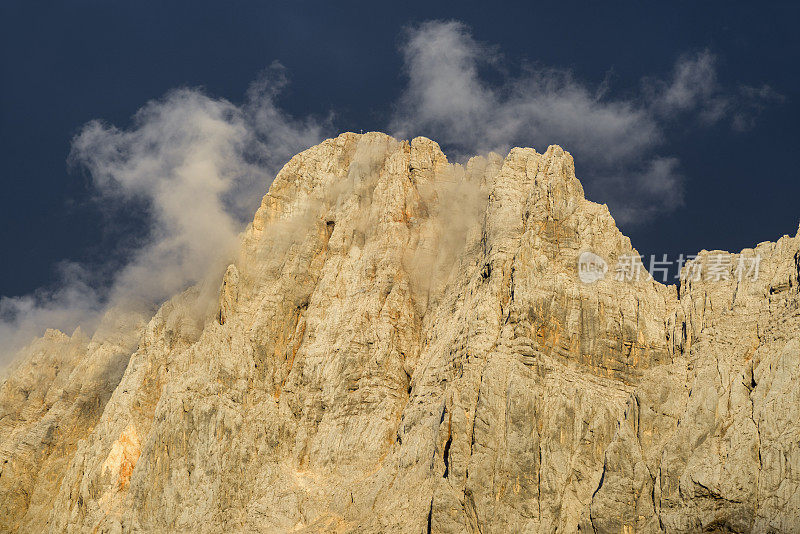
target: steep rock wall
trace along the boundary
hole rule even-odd
[[[373,133],[341,135],[295,156],[279,173],[243,237],[239,255],[226,271],[215,307],[205,315],[201,289],[193,288],[165,303],[145,327],[133,323],[119,329],[131,345],[117,342],[115,371],[98,376],[78,369],[106,365],[82,337],[51,333],[29,348],[19,367],[0,388],[3,464],[0,481],[5,530],[25,532],[227,531],[290,532],[800,532],[800,251],[800,235],[740,253],[761,258],[759,278],[739,280],[733,271],[740,255],[731,255],[729,276],[718,281],[690,280],[668,288],[649,279],[619,280],[611,273],[591,285],[580,281],[576,267],[580,253],[591,250],[612,265],[623,256],[637,255],[605,207],[585,200],[570,154],[553,145],[543,155],[529,148],[472,159],[465,166],[449,164],[436,143],[421,137],[408,142]],[[42,399],[80,383],[93,390],[92,403],[67,396],[70,413]],[[47,369],[32,380],[32,367]]]

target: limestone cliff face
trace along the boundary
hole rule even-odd
[[[553,145],[542,155],[528,148],[471,160],[464,166],[449,164],[436,143],[424,138],[401,142],[379,133],[345,134],[298,154],[280,172],[242,238],[239,255],[226,272],[215,304],[208,314],[199,287],[170,299],[147,324],[135,316],[117,317],[115,327],[97,331],[93,340],[51,332],[28,348],[0,390],[0,530],[14,532],[581,532],[800,532],[800,235],[740,253],[762,258],[758,279],[733,276],[740,255],[730,255],[730,275],[717,281],[691,280],[668,288],[649,279],[580,281],[576,263],[581,252],[591,251],[612,263],[636,253],[604,207],[585,200],[570,154]]]

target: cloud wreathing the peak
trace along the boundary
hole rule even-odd
[[[168,93],[163,99],[148,103],[135,115],[132,129],[122,130],[96,122],[90,122],[74,140],[71,160],[89,170],[100,197],[145,200],[151,215],[150,238],[119,273],[110,296],[112,301],[136,297],[150,303],[167,298],[190,282],[199,280],[210,267],[229,258],[243,225],[250,217],[278,168],[296,152],[319,141],[323,136],[324,126],[311,120],[298,121],[276,107],[275,98],[286,83],[281,68],[275,65],[270,72],[252,85],[242,107],[223,99],[214,99],[197,90],[181,89]]]
[[[237,236],[251,216],[278,169],[294,154],[322,140],[330,126],[323,120],[293,118],[281,110],[274,101],[287,82],[280,66],[274,65],[252,84],[242,105],[208,96],[200,90],[184,88],[171,91],[162,98],[148,103],[136,113],[129,128],[120,128],[97,121],[88,122],[73,140],[70,163],[86,170],[91,178],[94,194],[101,206],[107,207],[113,225],[113,211],[130,207],[145,208],[148,229],[133,249],[124,251],[125,261],[110,281],[100,279],[103,275],[72,264],[62,275],[56,288],[17,298],[0,297],[0,360],[49,326],[67,330],[93,323],[108,306],[147,306],[161,302],[188,286],[222,270],[236,248]]]
[[[0,363],[21,344],[51,326],[67,331],[79,324],[90,327],[108,306],[153,305],[223,269],[237,243],[237,235],[250,218],[276,171],[293,155],[333,132],[331,120],[289,116],[275,102],[287,83],[283,68],[275,63],[250,87],[242,104],[212,97],[197,89],[177,89],[143,106],[126,129],[95,121],[88,123],[74,139],[70,163],[89,172],[97,200],[113,214],[115,209],[143,209],[148,228],[142,239],[122,252],[125,260],[112,277],[106,276],[110,266],[101,266],[102,272],[63,262],[59,285],[19,298],[0,297]],[[782,99],[769,86],[726,88],[718,80],[715,56],[706,50],[679,58],[667,78],[642,77],[638,95],[613,98],[606,82],[592,88],[566,69],[523,66],[519,75],[508,75],[499,49],[474,39],[466,25],[456,21],[430,21],[407,29],[401,46],[407,80],[387,129],[402,139],[426,134],[459,158],[492,151],[503,153],[513,146],[561,145],[576,156],[578,172],[592,200],[608,203],[617,220],[625,223],[644,222],[683,204],[683,178],[679,158],[662,151],[676,121],[690,120],[699,127],[728,122],[735,130],[747,129],[765,104]]]
[[[734,125],[743,121],[731,95],[725,92],[717,80],[715,58],[709,51],[679,58],[669,79],[643,78],[641,94],[628,98],[609,99],[605,84],[595,88],[577,80],[570,71],[550,68],[523,68],[520,76],[510,76],[495,68],[499,82],[491,83],[481,76],[481,72],[501,64],[502,59],[497,49],[475,41],[467,26],[457,21],[430,21],[407,29],[402,48],[408,84],[395,110],[390,129],[402,138],[423,135],[436,139],[460,157],[491,151],[503,153],[513,146],[536,146],[543,149],[543,144],[560,144],[577,156],[580,176],[595,200],[608,203],[617,219],[625,223],[640,223],[657,214],[672,211],[683,203],[683,179],[678,158],[660,152],[668,125],[679,114],[692,112],[707,126],[729,117]]]
[[[32,294],[16,297],[0,297],[0,369],[11,360],[14,352],[21,345],[42,334],[45,328],[59,329],[70,334],[78,325],[91,329],[96,323],[98,311],[102,308],[97,290],[92,287],[93,276],[83,266],[69,262],[62,262],[57,266],[58,284],[53,288],[42,288]]]

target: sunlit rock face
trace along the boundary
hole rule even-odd
[[[399,141],[380,133],[346,133],[295,156],[274,179],[209,307],[203,288],[191,288],[165,303],[150,321],[117,312],[93,338],[50,332],[26,349],[0,389],[0,530],[15,532],[556,532],[799,532],[800,523],[800,235],[730,256],[729,276],[714,281],[690,278],[676,287],[613,272],[622,259],[638,256],[605,207],[585,199],[569,153],[553,145],[543,155],[527,147],[451,165],[433,140]],[[759,277],[735,276],[739,257],[760,256]]]

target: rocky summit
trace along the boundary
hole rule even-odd
[[[700,251],[676,286],[614,270],[623,258],[644,269],[629,239],[618,230],[606,206],[586,200],[569,153],[554,145],[541,154],[528,147],[471,159],[464,165],[449,163],[437,144],[425,137],[402,142],[380,133],[345,133],[296,155],[278,174],[245,232],[220,284],[191,287],[161,305],[153,317],[119,308],[110,309],[93,335],[49,331],[20,353],[0,388],[0,532],[138,532],[587,533],[800,532],[800,234],[736,253]],[[692,275],[715,257],[715,277]],[[738,268],[758,258],[757,272]]]

